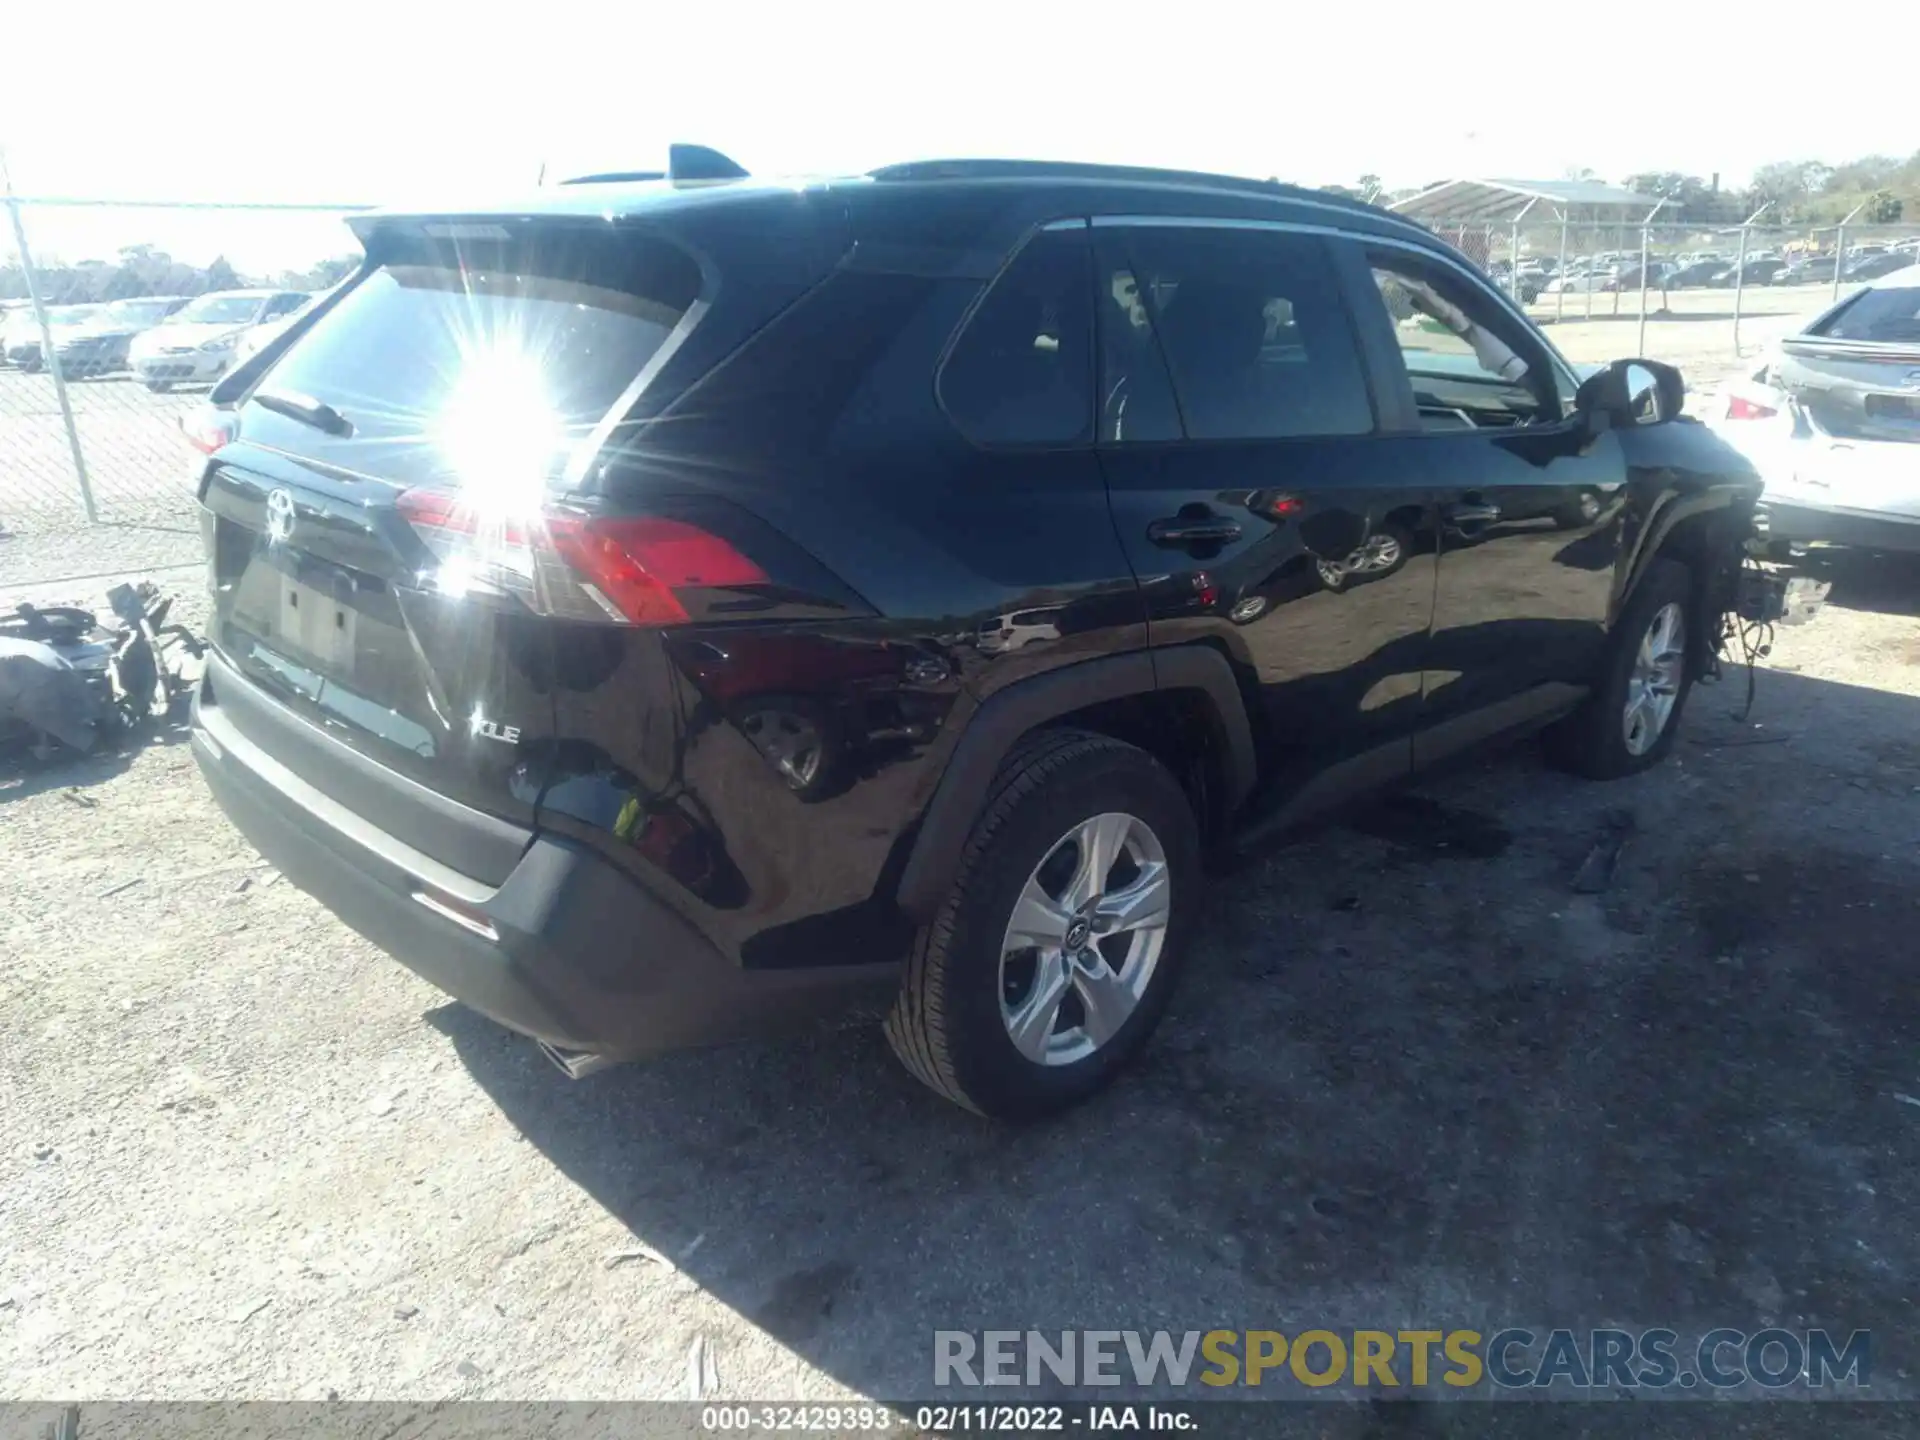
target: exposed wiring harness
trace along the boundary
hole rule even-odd
[[[1733,718],[1743,723],[1749,719],[1756,699],[1758,662],[1770,655],[1775,641],[1775,625],[1763,608],[1758,615],[1749,614],[1746,607],[1736,602],[1735,608],[1722,613],[1721,631],[1716,643],[1716,654],[1728,654],[1736,641],[1746,673],[1746,690],[1744,702]],[[1741,578],[1752,577],[1754,591],[1763,593],[1768,573],[1751,554],[1742,559]]]

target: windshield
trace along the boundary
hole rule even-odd
[[[1920,343],[1920,286],[1900,286],[1866,290],[1809,333],[1834,339],[1874,343]]]
[[[170,306],[173,302],[167,299],[124,299],[108,305],[99,317],[103,322],[148,325],[156,323],[167,315]]]
[[[261,308],[262,297],[230,293],[216,293],[200,297],[182,309],[175,318],[180,324],[222,324],[237,325],[251,322]]]
[[[247,433],[298,453],[319,454],[361,471],[410,480],[453,480],[472,487],[537,485],[551,477],[576,442],[591,432],[665,343],[700,293],[700,268],[685,252],[661,240],[561,233],[508,244],[459,247],[419,239],[353,288],[310,328],[260,383],[263,392],[290,392],[331,405],[353,425],[352,439],[331,437],[267,411],[247,421]]]

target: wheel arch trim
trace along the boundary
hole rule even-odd
[[[923,814],[900,876],[895,898],[903,911],[919,921],[931,918],[951,886],[971,830],[988,802],[992,779],[1023,737],[1059,718],[1103,702],[1173,690],[1198,690],[1214,713],[1223,743],[1221,759],[1229,809],[1237,808],[1254,787],[1257,763],[1246,705],[1227,659],[1210,645],[1194,644],[1118,655],[1071,664],[1009,685],[985,699],[970,718]]]
[[[1732,523],[1735,497],[1719,490],[1687,495],[1669,491],[1655,508],[1625,564],[1620,569],[1620,580],[1615,597],[1612,623],[1616,622],[1628,602],[1644,580],[1652,562],[1668,552],[1668,543],[1680,527],[1690,523],[1711,525]]]

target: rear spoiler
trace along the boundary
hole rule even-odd
[[[669,163],[666,172],[639,171],[603,172],[574,177],[558,182],[563,185],[622,183],[663,180],[679,183],[729,180],[747,178],[749,171],[716,149],[692,144],[676,143],[669,146]]]
[[[1780,348],[1784,353],[1804,358],[1902,364],[1920,366],[1920,343],[1858,341],[1806,335],[1799,335],[1780,341]]]

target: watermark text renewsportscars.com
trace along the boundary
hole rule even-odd
[[[1683,1341],[1677,1331],[1511,1327],[1488,1331],[1460,1328],[1159,1331],[935,1331],[932,1380],[939,1387],[1038,1386],[1210,1387],[1215,1394],[1254,1387],[1298,1386],[1316,1390],[1336,1386],[1452,1393],[1490,1386],[1508,1390],[1695,1390],[1706,1393],[1740,1387],[1864,1390],[1872,1383],[1872,1332],[1713,1329]]]

